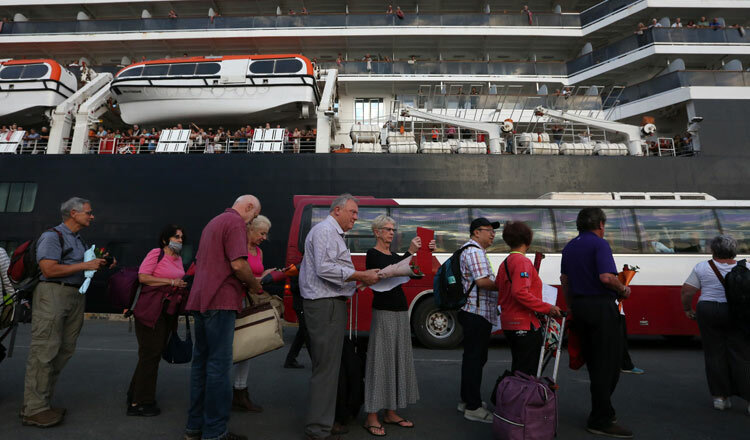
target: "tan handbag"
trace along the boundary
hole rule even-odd
[[[279,315],[270,303],[267,303],[248,307],[238,312],[235,323],[235,328],[233,344],[233,362],[240,362],[280,348],[284,346],[281,320]]]

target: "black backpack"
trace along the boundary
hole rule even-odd
[[[454,252],[453,255],[440,266],[435,276],[433,284],[433,289],[434,301],[437,307],[442,310],[457,310],[461,308],[466,304],[469,294],[476,284],[473,280],[468,290],[464,292],[463,283],[463,279],[460,267],[460,261],[462,253],[469,247],[480,248],[473,244],[469,244]]]
[[[728,273],[724,279],[725,292],[730,315],[735,324],[739,325],[746,335],[750,337],[750,270],[746,264],[746,260],[739,260],[735,267]]]

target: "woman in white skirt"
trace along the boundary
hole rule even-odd
[[[397,425],[403,428],[414,428],[414,423],[398,415],[395,410],[417,402],[419,395],[413,359],[407,300],[400,285],[391,290],[386,292],[374,292],[372,307],[372,320],[368,347],[365,380],[365,410],[367,417],[364,427],[372,436],[386,436],[384,426],[378,421],[378,411],[384,410],[383,423]],[[380,215],[373,220],[372,229],[377,240],[374,248],[368,250],[366,260],[367,269],[376,268],[380,269],[415,254],[421,246],[421,241],[417,236],[411,241],[408,252],[402,256],[390,251],[390,247],[396,231],[395,221],[388,216]],[[435,249],[434,241],[429,244],[430,249]]]

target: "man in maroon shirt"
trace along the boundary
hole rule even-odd
[[[185,436],[185,440],[213,439],[246,440],[245,436],[230,433],[227,428],[231,407],[232,387],[231,383],[232,349],[236,312],[242,308],[242,300],[247,289],[254,293],[260,292],[259,281],[254,277],[247,261],[247,247],[246,225],[259,215],[261,207],[257,198],[251,195],[243,195],[236,200],[233,206],[211,220],[203,230],[196,259],[196,274],[186,308],[192,312],[195,322],[195,341],[191,373],[191,399]]]

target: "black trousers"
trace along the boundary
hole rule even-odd
[[[161,360],[162,353],[167,343],[170,332],[176,328],[177,316],[162,312],[153,329],[135,320],[135,331],[138,343],[138,360],[136,368],[133,374],[127,395],[129,402],[141,404],[155,404],[155,398],[159,364]]]
[[[621,369],[624,370],[631,370],[635,367],[629,354],[627,339],[627,331],[625,315],[620,314],[621,319],[622,339],[623,349]]]
[[[711,396],[724,397],[736,395],[750,401],[750,343],[738,327],[731,321],[728,304],[710,301],[699,301],[696,306],[697,322],[700,330],[704,351],[706,375]]]
[[[474,410],[482,406],[481,391],[481,385],[483,368],[487,361],[489,344],[492,326],[485,318],[473,313],[462,311],[458,311],[458,320],[462,327],[464,332],[462,365],[461,370],[461,387],[460,392],[462,401],[466,403],[466,410]]]
[[[537,372],[539,362],[539,358],[543,341],[543,333],[541,329],[527,330],[523,331],[515,330],[504,330],[504,334],[509,344],[512,356],[512,361],[511,372],[520,371],[529,375],[535,376]]]
[[[303,345],[307,346],[308,353],[310,353],[310,345],[309,336],[306,325],[304,311],[295,307],[294,310],[298,320],[298,330],[287,354],[286,361],[289,362],[296,359]]]
[[[606,295],[598,296],[579,296],[572,299],[571,307],[575,322],[576,330],[581,338],[583,354],[586,360],[590,381],[590,388],[592,407],[588,420],[588,426],[595,428],[601,428],[609,426],[615,418],[615,411],[611,403],[611,397],[618,382],[622,363],[623,343],[621,318],[613,297]]]

